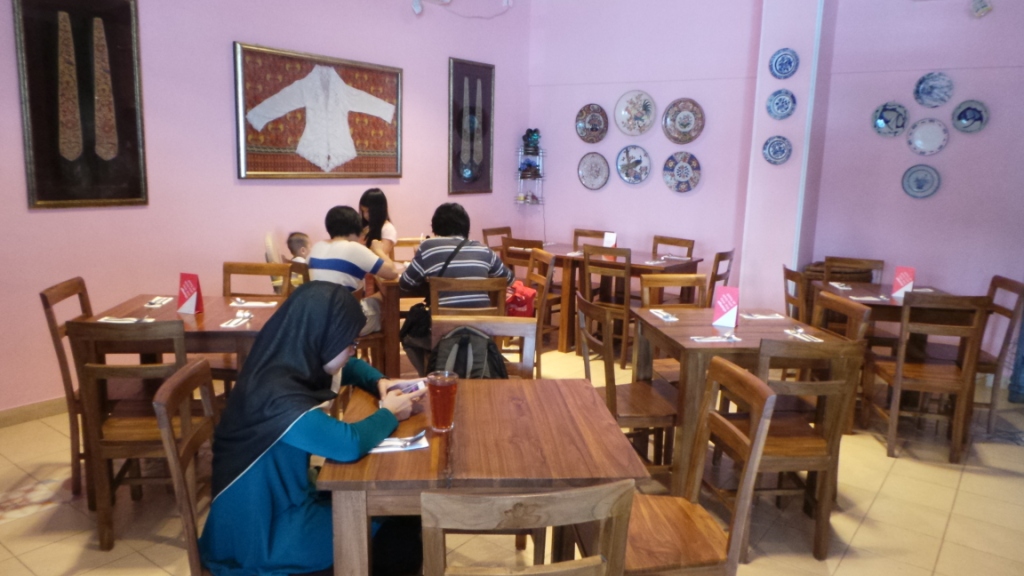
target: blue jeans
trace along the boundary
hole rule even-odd
[[[1015,403],[1024,403],[1024,344],[1024,322],[1021,322],[1020,331],[1014,364],[1009,386],[1009,401]]]

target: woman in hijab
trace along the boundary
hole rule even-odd
[[[333,562],[331,511],[329,501],[319,497],[307,474],[311,453],[340,461],[356,461],[393,432],[399,420],[409,417],[413,403],[422,393],[383,392],[393,384],[363,361],[353,358],[357,337],[366,320],[359,304],[344,287],[328,282],[315,281],[299,287],[265,325],[257,337],[217,427],[213,445],[213,503],[199,545],[204,564],[216,576],[300,574],[327,569]],[[342,384],[355,385],[383,398],[380,410],[356,424],[341,423],[316,407],[333,398],[332,377],[340,371]]]

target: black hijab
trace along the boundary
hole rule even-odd
[[[366,320],[359,303],[346,288],[330,282],[314,281],[302,285],[284,302],[259,333],[244,365],[215,432],[212,490],[214,498],[274,444],[295,421],[310,409],[335,396],[331,389],[332,378],[322,367],[355,341]]]

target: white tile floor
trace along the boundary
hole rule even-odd
[[[757,502],[751,539],[751,563],[740,566],[740,575],[940,575],[984,574],[994,576],[1024,575],[1024,446],[1013,444],[1024,428],[1024,407],[1012,406],[1000,414],[1000,431],[993,440],[977,433],[965,465],[948,465],[944,430],[913,433],[897,459],[887,459],[879,431],[861,431],[843,438],[838,503],[832,518],[833,539],[828,560],[815,561],[810,553],[812,524],[794,501],[780,511],[768,499]],[[186,575],[188,571],[172,494],[159,487],[148,489],[142,501],[132,503],[126,492],[115,504],[116,547],[107,553],[97,550],[94,523],[82,497],[70,496],[67,416],[60,415],[0,429],[0,576],[66,576],[88,572],[93,575]],[[449,538],[450,563],[524,564],[532,557],[532,551],[515,553],[512,537],[457,536]],[[583,362],[575,355],[547,352],[543,358],[546,377],[583,377]],[[620,382],[628,381],[630,371],[619,371]]]

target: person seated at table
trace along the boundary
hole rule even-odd
[[[431,226],[434,236],[423,241],[399,281],[400,288],[407,291],[414,291],[426,285],[428,277],[473,278],[504,277],[510,286],[514,279],[514,273],[506,267],[499,256],[487,246],[477,241],[468,240],[470,229],[470,218],[464,207],[457,203],[445,203],[436,208],[431,221]],[[425,356],[430,350],[430,336],[404,337],[402,343],[411,362],[422,375],[425,369]],[[490,299],[485,292],[470,293],[439,298],[439,305],[466,308],[480,308],[492,306]],[[446,269],[445,264],[454,253]]]
[[[359,305],[347,289],[332,283],[314,281],[298,287],[258,334],[216,429],[213,444],[212,503],[199,545],[204,565],[214,576],[235,576],[258,574],[299,574],[327,569],[333,562],[332,519],[329,499],[318,494],[308,474],[311,454],[346,462],[358,460],[393,432],[399,420],[409,417],[423,390],[410,394],[386,390],[395,384],[367,364],[353,357],[357,336],[365,320]],[[352,424],[337,421],[318,407],[335,396],[331,377],[340,374],[341,384],[357,386],[381,398],[380,409],[366,419]],[[416,559],[421,543],[413,537],[412,541],[394,543],[405,549],[388,551],[387,556]],[[387,520],[374,538],[375,546],[387,531]]]
[[[359,209],[363,222],[365,237],[365,245],[369,248],[374,240],[380,241],[385,253],[391,254],[398,239],[398,234],[396,229],[389,219],[387,199],[383,191],[378,188],[372,188],[365,191],[359,201]]]
[[[311,249],[309,259],[310,279],[327,281],[342,285],[352,291],[363,289],[365,274],[373,274],[384,279],[396,279],[399,273],[379,240],[372,241],[369,248],[361,243],[362,220],[359,214],[350,206],[336,206],[328,211],[324,223],[331,240],[318,242]],[[381,326],[380,309],[380,294],[360,300],[367,321],[360,335],[379,331]]]
[[[286,244],[292,256],[291,262],[302,263],[306,263],[310,252],[310,240],[307,234],[300,232],[292,232],[286,240]]]

